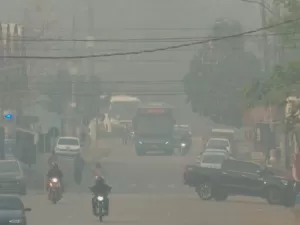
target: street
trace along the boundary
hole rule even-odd
[[[293,217],[290,210],[280,206],[270,206],[263,200],[244,197],[230,197],[226,202],[202,201],[192,189],[184,186],[182,180],[182,174],[185,166],[188,162],[192,162],[198,150],[198,144],[194,145],[193,149],[187,156],[183,157],[177,155],[171,156],[167,156],[153,155],[138,157],[131,146],[123,147],[116,141],[110,155],[102,160],[102,165],[104,169],[104,176],[108,183],[113,187],[110,199],[110,215],[104,218],[104,223],[115,224],[176,224],[180,225],[185,224],[222,225],[259,224],[273,224],[271,225],[293,224]],[[80,188],[76,188],[71,182],[72,175],[65,171],[67,189],[63,199],[56,206],[48,201],[46,195],[42,193],[37,194],[33,191],[29,192],[28,196],[24,197],[24,202],[26,207],[30,207],[34,210],[28,214],[28,224],[36,225],[65,224],[96,224],[100,222],[93,216],[91,210],[91,195],[88,191],[87,187],[93,183],[91,174],[88,167],[85,172],[85,180]],[[67,169],[67,164],[71,161],[66,161],[63,168]]]

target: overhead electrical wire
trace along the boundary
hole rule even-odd
[[[94,39],[92,42],[109,42],[124,43],[128,43],[159,42],[178,42],[193,41],[197,41],[205,39],[215,39],[219,37],[211,36],[188,36],[186,37],[174,37],[152,38],[112,38]],[[78,39],[56,38],[37,38],[25,37],[21,37],[17,36],[19,37],[13,37],[10,41],[34,42],[90,42],[92,41],[91,40],[83,39]],[[296,32],[290,32],[286,33],[273,33],[265,34],[268,36],[285,36],[294,35],[298,33]],[[246,34],[242,36],[248,37],[252,37],[256,38],[265,36],[262,34]],[[0,40],[7,40],[4,38],[0,38]]]
[[[192,46],[210,42],[212,42],[234,38],[254,33],[261,31],[270,29],[283,25],[289,24],[300,20],[300,17],[299,17],[295,19],[287,20],[283,22],[260,28],[236,34],[220,37],[205,40],[192,42],[181,44],[168,46],[164,47],[149,49],[140,50],[136,51],[121,52],[109,53],[90,55],[65,56],[12,56],[14,55],[8,56],[0,56],[0,58],[13,58],[18,59],[22,58],[31,59],[80,59],[91,58],[110,57],[114,56],[133,55],[143,54],[169,50]]]

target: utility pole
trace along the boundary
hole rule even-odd
[[[88,0],[88,32],[90,37],[94,38],[94,13],[93,0]],[[94,60],[93,58],[89,58],[88,70],[88,82],[91,82],[91,79],[89,79],[95,75],[95,69]],[[96,139],[97,141],[98,133],[98,113],[96,114],[95,123],[95,133]],[[94,48],[93,44],[95,43],[91,43],[91,45],[89,48],[89,53],[90,55],[94,55]]]
[[[264,71],[268,76],[269,74],[269,58],[268,51],[268,39],[267,32],[265,29],[263,32],[263,38],[262,42],[263,48],[263,55],[264,67]],[[262,27],[266,27],[267,26],[266,15],[266,4],[265,0],[261,0],[261,11]]]

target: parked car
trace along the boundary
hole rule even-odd
[[[0,194],[15,194],[26,195],[26,183],[24,175],[22,168],[20,164],[17,160],[0,160]]]
[[[25,225],[27,224],[27,220],[26,215],[25,213],[31,211],[31,208],[25,208],[23,204],[21,199],[17,196],[0,196],[0,224],[12,224]]]
[[[227,199],[228,196],[233,195],[239,195],[265,198],[269,204],[279,204],[287,206],[294,205],[297,191],[296,188],[296,182],[291,176],[279,176],[273,171],[266,167],[261,166],[252,162],[229,159],[226,159],[222,164],[221,169],[209,168],[205,168],[195,165],[188,165],[184,173],[184,183],[189,186],[194,187],[201,199],[206,200],[214,199],[220,201]]]

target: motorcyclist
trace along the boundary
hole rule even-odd
[[[82,175],[84,168],[85,162],[83,158],[82,158],[80,154],[77,154],[74,160],[74,181],[78,184],[80,184],[82,179]]]
[[[49,180],[53,178],[58,178],[61,186],[61,190],[62,194],[64,192],[64,188],[62,180],[63,176],[63,174],[61,170],[59,168],[57,163],[53,163],[53,164],[52,168],[48,171],[47,176],[47,190],[49,187]]]
[[[94,177],[102,177],[102,168],[100,162],[96,162],[95,167],[93,170],[93,173]]]
[[[93,214],[96,215],[96,208],[97,198],[99,195],[103,196],[104,199],[103,204],[103,208],[105,212],[106,215],[108,215],[109,203],[108,195],[111,189],[111,187],[107,184],[105,182],[104,178],[100,176],[97,176],[96,179],[94,186],[90,187],[90,189],[94,195],[92,199],[92,206]]]

